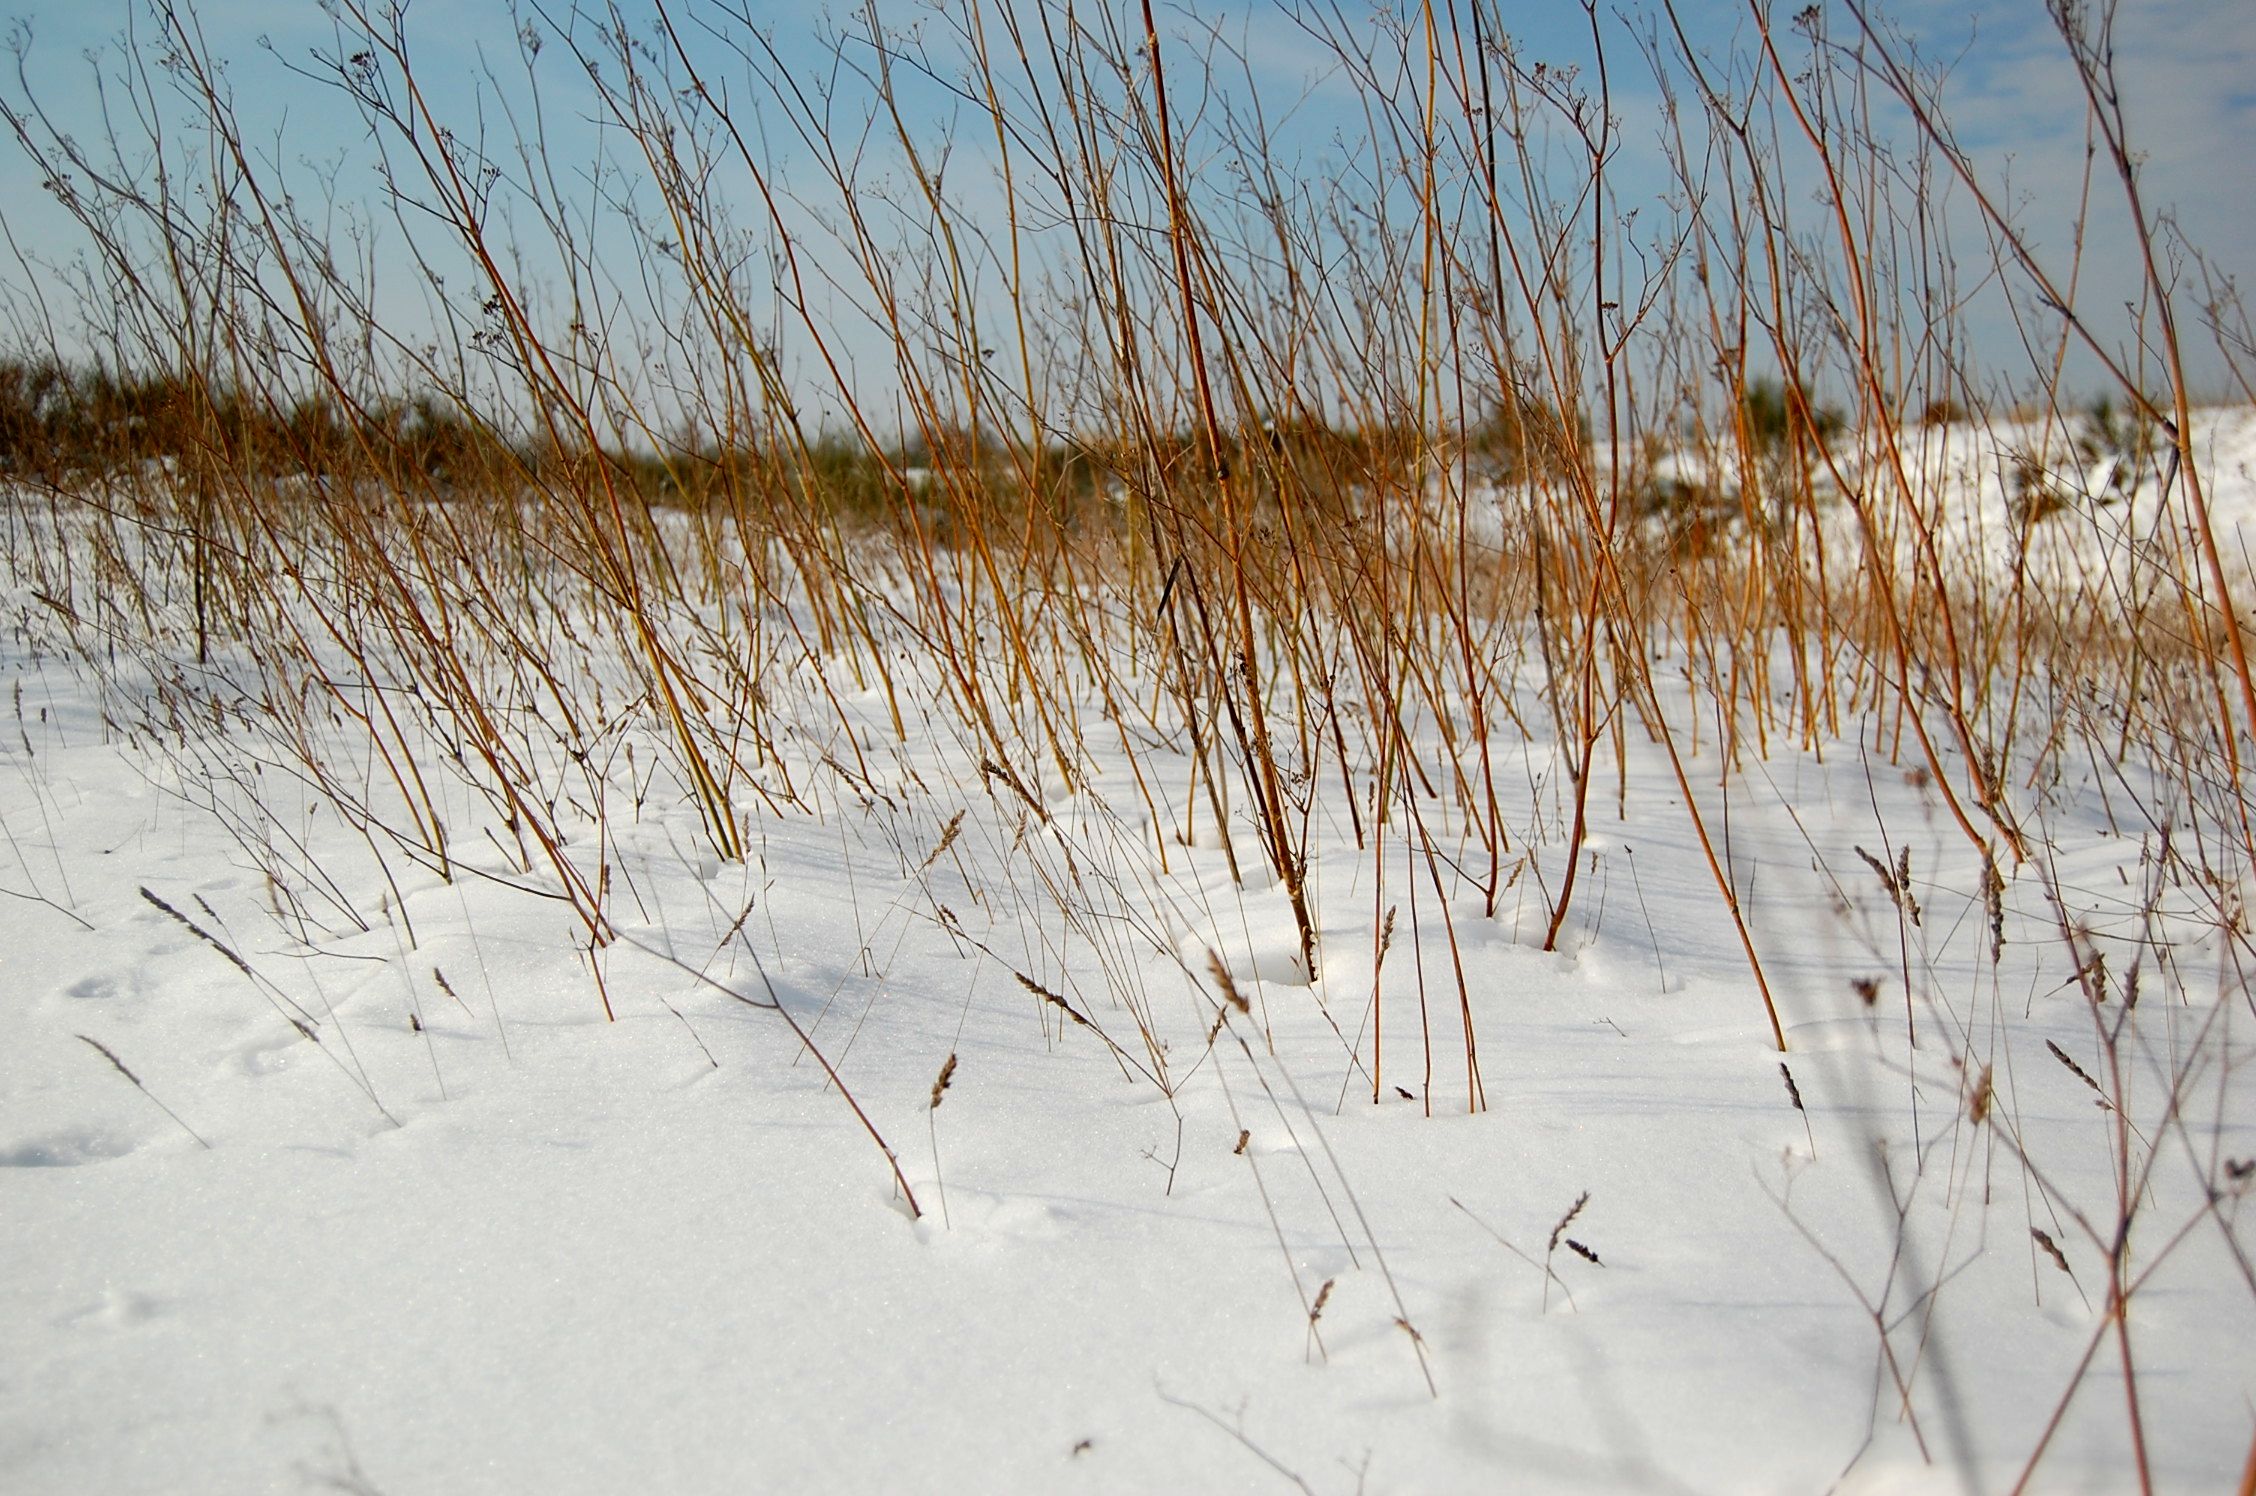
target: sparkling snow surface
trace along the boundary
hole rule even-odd
[[[2134,1188],[2129,1335],[2147,1455],[2164,1490],[2231,1490],[2256,1441],[2256,1231],[2238,1164],[2256,1156],[2256,1007],[2220,918],[2247,894],[2161,880],[2153,863],[2164,765],[2057,756],[2058,783],[2026,797],[2039,855],[2007,873],[1996,952],[1978,856],[1884,723],[1850,723],[1817,754],[1780,740],[1725,781],[1707,728],[1690,767],[1789,1029],[1783,1058],[1662,754],[1632,730],[1625,790],[1602,752],[1592,838],[1559,952],[1538,950],[1564,838],[1553,835],[1496,903],[1403,851],[1358,852],[1334,773],[1312,827],[1322,969],[1309,982],[1283,892],[1253,872],[1235,885],[1179,751],[1150,752],[1161,826],[1116,762],[1078,791],[1027,776],[1043,817],[947,738],[889,741],[880,697],[856,697],[872,784],[827,774],[817,739],[797,766],[813,811],[772,812],[744,793],[752,855],[716,858],[655,734],[614,765],[604,827],[567,795],[557,813],[583,871],[608,861],[620,940],[589,961],[567,908],[511,862],[482,802],[448,784],[458,876],[385,858],[234,718],[164,720],[130,660],[106,697],[69,661],[53,611],[14,587],[0,644],[0,1013],[0,1489],[10,1493],[987,1491],[1946,1492],[2010,1489],[2074,1384],[2032,1490],[2135,1490],[2123,1355],[2106,1317],[2123,1099]],[[2256,420],[2220,417],[2208,471],[2233,557],[2255,493]],[[1502,728],[1494,770],[1553,818],[1566,791],[1563,754]],[[2042,566],[2122,565],[2146,512],[2126,498],[2120,527],[2044,533]],[[1995,539],[1997,461],[1939,441],[1979,545]],[[773,991],[889,1144],[924,1214],[914,1218],[877,1144],[767,1002]],[[2088,926],[2118,995],[2094,1016],[2057,932]],[[1921,919],[1905,919],[1858,849],[1908,871]],[[1458,963],[1487,1107],[1470,1113]],[[1212,950],[1249,1004],[1220,1029]],[[1374,1104],[1373,953],[1388,908],[1396,926],[1381,972]],[[1487,871],[1437,798],[1437,842]]]

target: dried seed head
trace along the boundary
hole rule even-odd
[[[1217,952],[1208,949],[1208,964],[1210,973],[1214,978],[1228,1004],[1242,1014],[1250,1014],[1250,1004],[1237,987],[1228,969]]]
[[[185,928],[189,933],[207,944],[233,965],[246,977],[255,982],[259,979],[243,958],[227,945],[143,885],[139,891],[144,900]]]
[[[952,847],[958,837],[965,812],[960,808],[946,825],[937,844],[918,869],[920,873],[929,869]]]
[[[1858,857],[1870,867],[1893,902],[1900,906],[1900,891],[1894,874],[1888,865],[1858,844],[1853,849]]]
[[[2057,1061],[2071,1072],[2095,1093],[2100,1092],[2100,1087],[2093,1077],[2088,1073],[2055,1042],[2048,1040],[2045,1045]]]
[[[1569,1209],[1556,1224],[1550,1237],[1547,1252],[1555,1252],[1564,1237],[1565,1230],[1580,1214],[1590,1198],[1589,1191],[1583,1191]]]
[[[1992,959],[1994,964],[2000,960],[2005,942],[2002,900],[2005,883],[1991,851],[1985,847],[1983,853],[1983,895],[1992,938]]]
[[[936,1110],[942,1101],[944,1094],[952,1083],[952,1079],[957,1067],[957,1056],[952,1050],[938,1073],[930,1092],[929,1110]]]
[[[1075,1024],[1084,1027],[1094,1027],[1089,1020],[1077,1011],[1064,997],[1039,983],[1025,974],[1014,970],[1012,975],[1024,988],[1043,1001],[1057,1008]]]
[[[2105,954],[2095,950],[2082,968],[2075,974],[2086,983],[2086,988],[2096,1003],[2105,1003],[2108,999],[2108,976]],[[2089,928],[2079,928],[2076,933],[2080,939],[2088,942],[2092,936]]]
[[[136,1087],[145,1089],[141,1081],[109,1047],[87,1035],[79,1034],[78,1037],[103,1057],[115,1070]]]
[[[990,757],[982,759],[979,768],[982,778],[999,781],[1011,790],[1039,818],[1047,822],[1048,814],[1046,810],[1012,769]]]

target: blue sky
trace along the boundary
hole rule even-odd
[[[2256,282],[2256,203],[2244,147],[2256,133],[2256,25],[2246,0],[2122,0],[2116,34],[2152,211],[2169,214],[2228,273]],[[2056,267],[2065,268],[2084,155],[2081,102],[2041,3],[2015,0],[1975,8],[1945,0],[1898,0],[1888,12],[1931,62],[1947,63],[1946,108],[1959,137]],[[334,46],[334,28],[317,0],[207,0],[190,10],[214,55],[223,58],[252,147],[303,181],[332,166],[341,199],[373,199],[379,184],[364,129],[336,97],[292,76],[283,64]],[[1269,0],[1232,0],[1228,5],[1163,6],[1171,68],[1190,74],[1202,31],[1224,36],[1249,63],[1265,109],[1302,169],[1319,175],[1339,168],[1341,143],[1354,146],[1361,119],[1323,46]],[[513,10],[502,0],[410,0],[405,30],[440,111],[466,131],[504,95],[524,96],[515,28],[569,20],[572,0]],[[93,67],[119,68],[119,39],[130,22],[145,42],[155,27],[129,0],[0,0],[29,44],[27,78],[39,98],[75,134],[98,137]],[[14,142],[0,142],[0,197],[17,254],[0,247],[0,281],[17,294],[55,286],[37,262],[67,259],[78,241]],[[1623,163],[1629,198],[1658,178],[1650,79],[1630,45],[1622,11],[1607,10],[1619,109],[1630,144]],[[598,149],[584,82],[572,78],[569,57],[552,45],[533,66],[549,96],[548,118],[567,177]],[[2114,305],[2135,293],[2134,260],[2113,183],[2101,180],[2085,255],[2085,286]],[[1573,0],[1541,0],[1504,9],[1524,56],[1570,64],[1589,61],[1588,20]],[[779,49],[812,78],[827,66],[840,8],[811,0],[780,4],[737,3],[770,27]],[[909,121],[937,152],[953,127],[963,133],[953,148],[974,161],[986,147],[977,117],[930,89],[909,91]],[[1743,7],[1706,4],[1690,21],[1698,44],[1720,50],[1753,34]],[[773,159],[783,185],[819,196],[802,149],[785,141]],[[905,33],[939,24],[919,5],[880,0],[879,20]],[[1369,10],[1342,2],[1329,13],[1348,32],[1372,25]],[[1993,358],[2010,354],[1994,317],[1987,329]],[[400,230],[384,225],[378,239],[396,257]],[[628,18],[648,24],[648,0],[630,0]],[[1837,8],[1827,25],[1837,38],[1852,28]],[[1136,6],[1115,2],[1114,13],[1133,27]],[[862,345],[855,356],[882,365],[882,350]]]

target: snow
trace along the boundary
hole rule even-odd
[[[17,578],[7,587],[0,933],[0,1490],[39,1492],[977,1490],[1948,1492],[2010,1489],[2047,1436],[2037,1490],[2136,1488],[2124,1362],[2108,1323],[2106,1242],[2119,1217],[2124,1107],[2136,1190],[2129,1333],[2146,1452],[2161,1490],[2229,1489],[2256,1439],[2256,1298],[2242,1161],[2256,1155],[2243,868],[2215,888],[2166,876],[2142,805],[2191,825],[2165,763],[2132,761],[2119,781],[2071,754],[2026,810],[2039,854],[2004,873],[1995,947],[1981,861],[1924,778],[1869,723],[1725,777],[1711,747],[1690,764],[1788,1030],[1783,1057],[1663,756],[1633,732],[1617,810],[1611,754],[1562,949],[1538,950],[1560,866],[1561,745],[1498,731],[1496,778],[1527,787],[1534,845],[1495,903],[1405,845],[1359,851],[1335,783],[1315,800],[1310,881],[1323,943],[1312,982],[1283,890],[1263,876],[1239,806],[1237,882],[1177,746],[1148,751],[1158,819],[1092,729],[1093,774],[1073,787],[1029,769],[1021,796],[939,726],[891,742],[884,699],[830,662],[870,770],[859,783],[804,664],[769,703],[807,724],[787,766],[807,806],[773,810],[739,787],[748,858],[717,857],[651,726],[557,810],[583,873],[608,863],[618,940],[596,953],[466,780],[444,785],[454,876],[402,856],[325,800],[251,720],[245,658],[196,667],[177,639],[109,657]],[[2249,517],[2256,422],[2221,418],[2215,501],[2229,526]],[[2066,924],[2110,954],[2111,1002],[2087,1002],[2059,933]],[[380,766],[340,719],[320,749],[385,806]],[[769,1003],[786,1008],[897,1158],[918,1216],[863,1122]],[[1477,879],[1487,864],[1438,798],[1435,839]],[[1908,874],[1915,924],[1859,852]],[[903,673],[903,691],[939,719],[939,680]]]

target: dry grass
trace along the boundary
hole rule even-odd
[[[1340,825],[1369,866],[1369,1004],[1345,1052],[1371,1085],[1480,1110],[1485,1088],[1456,920],[1532,899],[1549,949],[1587,898],[1590,834],[1644,739],[1666,763],[1780,1050],[1788,1032],[1725,848],[1733,796],[1766,796],[1765,759],[1849,742],[1918,774],[1987,871],[1976,906],[2002,949],[2005,879],[2055,886],[2050,766],[2088,758],[2155,829],[2153,909],[2166,877],[2235,955],[2252,954],[2241,900],[2256,849],[2244,778],[2256,697],[2192,424],[2183,299],[2165,276],[2098,17],[2059,12],[2095,133],[2150,255],[2142,303],[2087,308],[1958,154],[1932,83],[1856,4],[1848,44],[1811,11],[1716,72],[1663,6],[1635,56],[1593,24],[1594,69],[1563,72],[1508,46],[1496,6],[1414,7],[1370,33],[1313,8],[1287,10],[1363,109],[1369,136],[1329,183],[1299,182],[1243,93],[1244,57],[1033,0],[942,7],[915,37],[856,21],[839,95],[810,96],[732,0],[529,30],[508,87],[538,96],[542,45],[587,65],[587,106],[619,131],[606,186],[640,205],[619,235],[592,236],[532,113],[506,143],[448,129],[398,11],[347,0],[312,77],[367,126],[390,171],[384,214],[420,249],[437,336],[379,319],[373,282],[261,152],[190,11],[158,0],[165,65],[132,60],[121,82],[153,136],[76,141],[48,119],[26,68],[3,108],[94,250],[68,308],[117,359],[78,371],[29,338],[0,369],[11,567],[112,698],[122,731],[207,781],[233,772],[203,738],[223,728],[346,817],[381,868],[507,879],[568,909],[599,998],[622,884],[602,831],[665,783],[695,807],[707,853],[747,861],[761,818],[854,809],[910,860],[901,788],[923,790],[920,879],[937,923],[970,940],[935,888],[964,847],[1009,867],[1053,968],[1012,973],[1043,1015],[1098,1034],[1121,1067],[1172,1097],[1183,1077],[1144,957],[1213,979],[1204,1062],[1268,1081],[1251,997],[1220,956],[1191,971],[1167,935],[1185,846],[1209,844],[1290,908],[1301,976],[1347,990],[1310,886],[1314,828]],[[2109,523],[2092,483],[2158,483],[2162,517],[2131,574],[1998,573],[1961,549],[1928,414],[2029,447],[2007,496],[2023,556],[2046,525]],[[2134,1430],[2130,1235],[2159,1146],[2132,1134],[2137,981],[2184,985],[2159,943],[2119,976],[2063,914],[2055,953],[2089,997],[2093,1068],[2051,1049],[2118,1122],[2114,1216],[2076,1222],[2103,1260]],[[1976,260],[2048,302],[2028,369],[1976,369],[1958,286]],[[1613,79],[1630,68],[1665,86],[1673,198],[1625,212]],[[300,930],[372,921],[274,822],[237,830]],[[1908,1031],[1932,993],[1910,851],[1863,855],[1888,899]],[[1958,1025],[1945,1039],[1978,1094],[1950,1125],[2016,1141],[2009,1095]],[[909,95],[936,77],[956,91],[971,166],[910,125]],[[1399,912],[1415,963],[1415,1035],[1380,997]],[[1985,221],[1978,251],[1928,208],[1939,179],[1966,187]],[[2107,370],[2105,402],[2077,415],[2061,374],[2072,343]],[[882,405],[850,376],[847,315],[886,353]],[[1507,768],[1508,742],[1556,744],[1559,772],[1539,788]],[[926,785],[912,749],[936,740],[972,771]],[[1069,943],[1089,952],[1104,992],[1059,977]],[[2218,350],[2244,389],[2251,373],[2222,313]],[[186,140],[209,193],[165,175]],[[2112,352],[2126,327],[2158,351],[2134,366]],[[2186,1137],[2180,1068],[2159,1126]],[[1885,1296],[1865,1300],[1900,1382]],[[1331,1282],[1303,1296],[1312,1346]]]

